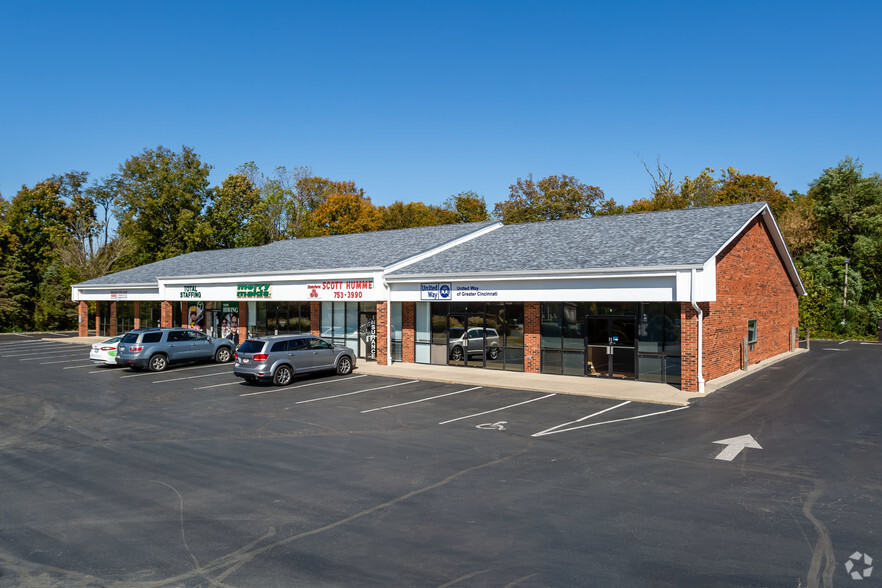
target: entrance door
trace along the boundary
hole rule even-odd
[[[376,361],[377,351],[376,323],[376,313],[360,313],[359,318],[359,347],[358,356],[372,361]]]
[[[586,332],[587,374],[591,376],[598,376],[631,379],[636,378],[636,317],[606,316],[588,316],[586,320]]]
[[[448,327],[447,331],[448,347],[448,365],[484,367],[484,358],[487,341],[485,330],[485,315],[481,314],[448,314]]]

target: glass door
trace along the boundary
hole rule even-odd
[[[634,379],[636,375],[636,317],[608,316],[588,316],[586,320],[586,349],[587,359],[586,372],[588,376],[610,377],[628,379]]]
[[[359,318],[359,349],[358,356],[372,361],[376,361],[377,352],[376,313],[360,313]]]
[[[485,330],[485,315],[481,314],[448,314],[447,342],[448,365],[479,367],[484,367],[485,349],[487,345]]]

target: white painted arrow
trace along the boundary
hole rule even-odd
[[[732,461],[735,457],[739,455],[744,448],[762,449],[758,442],[749,434],[737,437],[715,441],[712,443],[726,445],[726,448],[714,458],[718,460]]]

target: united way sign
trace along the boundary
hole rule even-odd
[[[449,301],[451,298],[451,287],[450,283],[420,283],[420,300],[439,301]]]

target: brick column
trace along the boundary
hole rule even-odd
[[[389,317],[388,306],[388,302],[377,302],[377,355],[376,360],[378,366],[386,366],[388,363],[389,354],[387,334],[388,332],[387,328]]]
[[[321,302],[317,301],[310,302],[310,334],[314,336],[321,336]]]
[[[402,302],[402,363],[415,363],[415,316],[416,302]]]
[[[117,304],[115,301],[110,303],[110,319],[109,317],[110,325],[110,336],[117,336]]]
[[[100,308],[101,302],[96,301],[95,304],[95,328],[94,328],[96,336],[101,335],[100,326]]]
[[[140,301],[134,301],[133,306],[133,311],[134,315],[133,320],[133,328],[138,330],[141,326],[140,311]]]
[[[161,327],[171,327],[173,322],[172,318],[173,308],[172,302],[168,301],[161,301]]]
[[[538,302],[524,302],[524,368],[526,373],[539,373],[541,365],[541,349],[540,345],[541,341],[540,333],[541,319],[541,304]]]
[[[248,312],[247,309],[247,301],[239,301],[238,306],[238,328],[236,329],[237,333],[237,342],[240,344],[247,339]]]
[[[86,301],[80,301],[78,307],[78,337],[84,337],[88,336],[88,310],[89,306]]]
[[[698,377],[698,314],[690,303],[681,303],[681,390],[688,392],[699,392]],[[703,312],[707,312],[707,304],[700,304]]]

